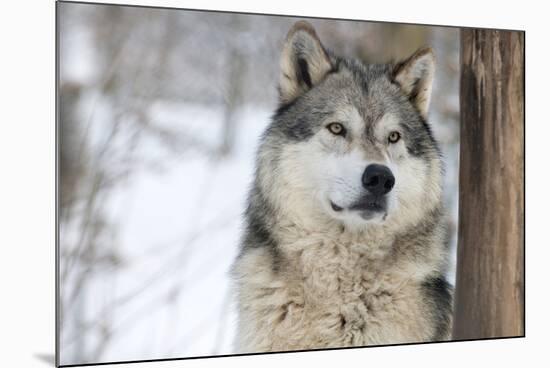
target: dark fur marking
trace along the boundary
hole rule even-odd
[[[282,306],[282,312],[280,316],[279,317],[277,322],[279,323],[283,322],[286,318],[288,314],[289,303],[288,303]]]
[[[297,73],[297,79],[301,82],[305,83],[309,89],[312,87],[312,83],[311,78],[309,72],[308,64],[306,60],[302,58],[298,58],[297,61],[298,66]]]
[[[441,341],[448,335],[451,324],[452,302],[452,297],[451,293],[452,289],[451,285],[441,276],[427,279],[422,285],[423,290],[429,305],[435,324],[435,332],[433,338],[434,341]]]
[[[344,316],[342,315],[340,315],[340,328],[343,330],[344,329],[346,324],[346,320]]]
[[[305,120],[300,119],[296,121],[294,125],[288,126],[283,131],[286,137],[296,141],[301,141],[305,140],[313,135],[312,125]]]
[[[272,266],[275,273],[279,270],[282,256],[272,235],[267,222],[268,215],[272,212],[267,200],[259,190],[253,189],[250,194],[248,204],[245,215],[247,221],[244,238],[244,245],[239,254],[240,258],[249,248],[258,248],[262,247],[268,250],[272,257],[273,262]],[[260,186],[255,185],[255,189]]]
[[[422,156],[426,157],[435,154],[440,156],[440,150],[429,125],[425,120],[415,108],[415,117],[418,123],[421,127],[421,129],[410,124],[411,119],[404,120],[404,121],[401,125],[406,133],[405,137],[406,147],[409,154],[416,157]]]
[[[290,101],[290,102],[279,105],[279,106],[273,115],[272,120],[275,120],[283,115],[295,104],[296,100],[295,98],[294,100]]]

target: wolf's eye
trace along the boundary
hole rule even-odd
[[[346,132],[346,131],[344,127],[341,123],[337,123],[335,122],[327,125],[327,128],[332,134],[337,135],[344,136]]]
[[[388,139],[389,143],[396,143],[400,140],[401,136],[399,132],[395,131],[394,131],[389,134]]]

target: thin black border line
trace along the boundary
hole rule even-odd
[[[396,344],[390,344],[363,346],[326,348],[288,351],[276,351],[249,353],[228,354],[205,356],[196,356],[177,358],[167,358],[155,359],[137,360],[119,361],[95,363],[74,364],[57,366],[60,368],[97,366],[125,364],[148,363],[172,361],[177,361],[201,359],[222,358],[226,358],[261,355],[283,354],[287,354],[307,352],[338,351],[358,349],[379,348],[402,346],[439,344],[444,343],[457,343],[481,341],[507,340],[512,339],[521,339],[525,338],[525,335],[520,335],[518,336],[490,337],[486,338],[465,339],[445,341],[423,342],[419,342]]]
[[[377,348],[399,346],[420,345],[463,342],[520,339],[526,337],[526,208],[526,62],[526,30],[445,25],[354,19],[292,15],[246,12],[197,9],[128,4],[59,0],[55,0],[55,9],[55,120],[55,222],[56,226],[55,231],[55,363],[55,367],[82,367],[127,364],[190,360],[202,359],[236,357],[262,355],[282,354],[306,352]],[[151,9],[178,10],[197,12],[231,14],[254,15],[325,20],[365,22],[370,22],[386,24],[411,25],[433,27],[464,29],[476,29],[517,32],[523,34],[523,155],[523,286],[524,290],[523,301],[523,334],[516,336],[489,337],[443,341],[437,341],[378,345],[351,347],[342,347],[302,350],[231,354],[138,360],[118,361],[63,365],[59,365],[60,355],[60,328],[59,299],[60,294],[59,285],[59,212],[58,208],[59,200],[59,156],[60,152],[59,103],[59,3],[74,4],[114,6]]]
[[[367,22],[387,24],[408,25],[432,27],[471,29],[477,29],[501,31],[525,32],[525,30],[519,29],[490,28],[470,26],[442,25],[423,23],[384,21],[365,19],[342,18],[338,18],[314,16],[290,15],[240,11],[218,10],[173,7],[165,6],[143,5],[115,3],[91,2],[83,1],[57,0],[57,2],[62,3],[82,4],[93,5],[116,6],[140,8],[168,10],[180,10],[196,12],[205,12],[230,14],[253,15],[296,18],[311,19],[333,20],[338,21],[346,21]]]

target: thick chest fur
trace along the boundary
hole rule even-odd
[[[430,305],[426,301],[422,285],[422,278],[416,277],[407,264],[396,261],[395,257],[384,257],[373,259],[368,248],[319,243],[297,248],[286,255],[284,261],[278,260],[278,266],[274,269],[274,254],[265,248],[253,249],[239,259],[236,265],[240,314],[238,344],[239,351],[271,351],[397,343],[428,341],[434,334],[436,327],[433,321]]]

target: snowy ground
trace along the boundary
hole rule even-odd
[[[102,313],[109,313],[110,328],[114,331],[101,355],[101,361],[128,360],[221,354],[230,354],[234,330],[234,313],[230,300],[228,270],[236,255],[246,194],[252,177],[254,153],[259,136],[269,120],[270,112],[266,110],[242,109],[239,113],[235,152],[226,159],[216,160],[200,155],[173,159],[161,172],[143,170],[135,174],[126,184],[109,195],[109,219],[117,224],[117,238],[118,252],[123,255],[123,265],[111,272],[96,272],[89,279],[89,285],[78,309],[89,322],[99,320]],[[151,109],[159,124],[178,124],[207,143],[218,139],[220,131],[205,129],[205,125],[221,126],[212,122],[221,120],[221,111],[185,105],[173,106],[156,104]],[[98,345],[101,335],[91,330],[83,341],[62,345],[62,357],[70,357],[77,352],[71,349],[85,349]],[[141,141],[139,156],[163,149],[154,139]],[[192,122],[182,122],[182,116],[194,117]],[[101,136],[97,133],[96,140],[101,142]]]

